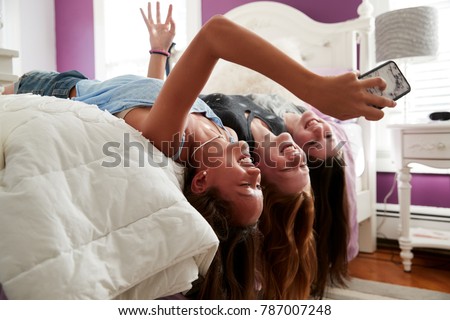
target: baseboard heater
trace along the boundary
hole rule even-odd
[[[420,227],[446,231],[450,230],[450,208],[445,208],[421,206],[411,206],[411,216],[410,221],[411,227]],[[376,205],[377,217],[377,237],[383,239],[398,239],[399,233],[399,204],[387,204],[379,203]]]

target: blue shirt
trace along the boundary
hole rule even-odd
[[[123,75],[105,81],[91,80],[87,79],[81,80],[76,84],[76,96],[72,100],[81,101],[90,104],[97,105],[101,110],[105,110],[113,114],[135,107],[152,107],[163,85],[163,81],[159,79],[149,78],[133,75]],[[226,130],[221,120],[204,101],[198,98],[191,107],[190,113],[201,113],[222,128]],[[172,158],[176,161],[180,155],[185,139],[185,135],[183,134],[181,143],[178,151]],[[232,137],[229,135],[230,140],[233,141]]]
[[[77,101],[81,101],[90,104],[96,105],[102,110],[106,110],[112,114],[115,114],[124,110],[140,106],[146,106],[151,107],[154,103],[163,85],[163,81],[159,79],[149,78],[133,75],[123,75],[105,81],[91,80],[86,79],[79,81],[76,85],[76,92],[77,96],[73,99]],[[223,128],[223,124],[221,120],[204,101],[197,98],[190,111],[192,113],[202,113],[207,117]]]

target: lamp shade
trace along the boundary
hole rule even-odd
[[[416,57],[427,57],[436,55],[438,48],[438,11],[435,7],[421,6],[391,11],[387,12],[376,17],[375,24],[376,58],[377,62],[393,59]]]

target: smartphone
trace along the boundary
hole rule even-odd
[[[362,79],[374,77],[381,77],[386,81],[387,85],[386,89],[382,91],[377,87],[367,89],[371,93],[392,99],[392,100],[396,100],[402,97],[411,91],[411,88],[408,82],[394,61],[388,61],[367,72],[360,76],[359,79]]]

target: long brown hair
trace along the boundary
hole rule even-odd
[[[316,267],[315,244],[313,231],[314,213],[314,206],[312,197],[309,192],[305,191],[294,196],[280,196],[276,186],[267,184],[264,188],[264,204],[263,213],[260,219],[260,229],[264,237],[263,250],[265,286],[263,292],[263,299],[308,299],[310,294],[310,288],[315,277]]]
[[[257,225],[242,227],[230,226],[229,221],[232,207],[229,202],[221,198],[220,193],[212,188],[201,194],[196,194],[191,191],[191,182],[196,170],[189,167],[186,171],[184,194],[193,207],[199,211],[212,227],[219,239],[219,246],[215,256],[204,278],[197,282],[193,289],[188,293],[188,297],[196,299],[254,299],[259,298],[259,288],[264,286],[261,270],[260,251],[262,238]]]
[[[345,161],[340,153],[334,156],[329,157],[325,160],[314,159],[308,159],[308,166],[310,170],[311,185],[314,193],[314,201],[316,214],[316,218],[314,224],[314,228],[316,235],[316,249],[318,264],[318,271],[317,278],[313,286],[312,295],[316,298],[323,298],[327,285],[336,286],[345,286],[345,281],[348,277],[348,265],[347,250],[349,235],[349,219],[348,204],[346,192],[345,171]],[[323,161],[319,166],[318,161]]]

